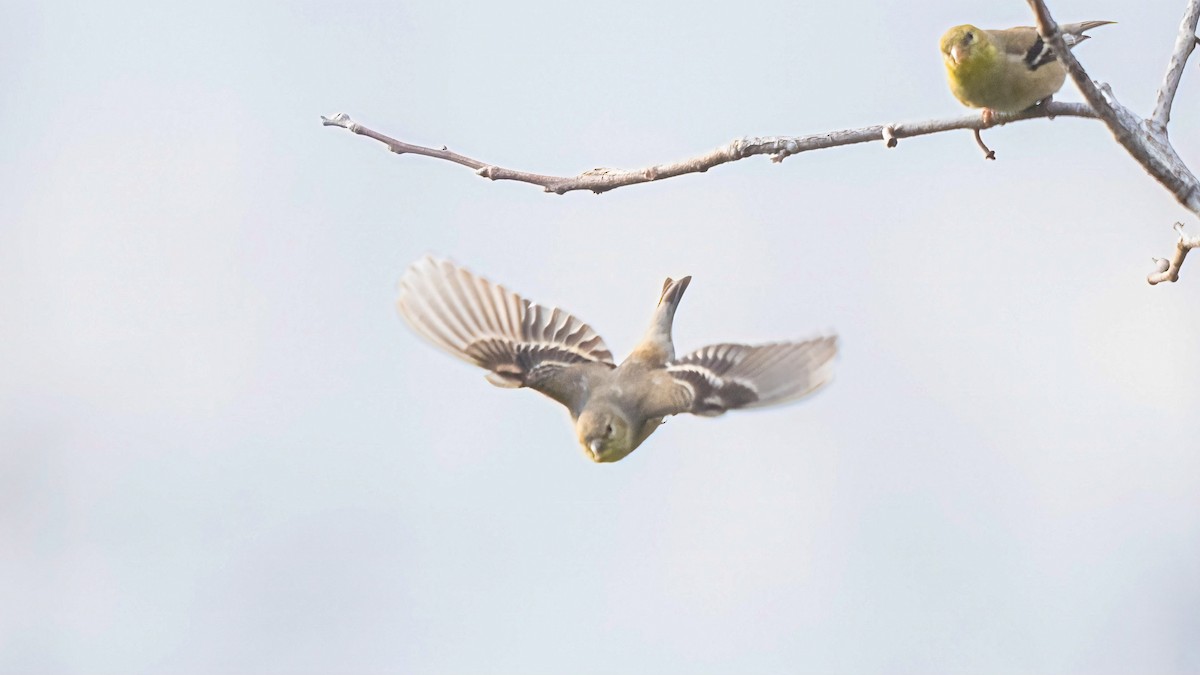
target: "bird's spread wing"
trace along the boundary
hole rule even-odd
[[[600,337],[586,324],[562,310],[535,304],[448,261],[426,257],[409,268],[399,284],[397,309],[417,333],[452,355],[489,370],[487,380],[501,387],[530,387],[562,403],[575,412],[588,387],[587,378],[598,369],[607,370],[614,367],[612,355]]]
[[[667,371],[680,386],[682,409],[678,411],[707,416],[719,415],[730,409],[758,407],[791,401],[811,393],[831,379],[833,358],[837,351],[837,337],[829,336],[801,342],[778,343],[755,346],[732,344],[710,345],[684,356],[668,366]]]

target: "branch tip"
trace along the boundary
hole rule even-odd
[[[321,116],[322,126],[336,126],[348,129],[353,132],[357,133],[357,124],[345,113],[339,112],[329,116]]]

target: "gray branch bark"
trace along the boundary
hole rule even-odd
[[[1163,83],[1160,87],[1154,112],[1151,119],[1156,132],[1166,135],[1173,101],[1184,71],[1187,60],[1197,44],[1196,28],[1200,17],[1200,1],[1191,0],[1183,17],[1171,59]]]

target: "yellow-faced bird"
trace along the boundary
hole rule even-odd
[[[1065,81],[1066,69],[1034,27],[1017,27],[1001,30],[981,29],[971,25],[961,25],[950,29],[941,38],[941,49],[952,93],[966,106],[983,109],[984,121],[990,126],[995,112],[1020,112],[1040,102],[1049,100]],[[1090,37],[1085,32],[1113,21],[1086,21],[1060,25],[1060,31],[1068,47],[1072,48]]]
[[[730,409],[759,407],[795,400],[814,391],[831,380],[833,359],[837,351],[836,336],[826,336],[800,342],[783,342],[753,346],[724,343],[705,347],[676,359],[672,338],[673,317],[691,277],[666,280],[648,330],[629,356],[617,366],[602,339],[587,325],[562,310],[535,304],[450,262],[427,257],[411,266],[399,283],[398,311],[417,333],[454,356],[490,371],[485,379],[499,387],[530,387],[565,406],[574,420],[576,435],[587,456],[595,462],[616,462],[634,451],[668,416],[684,413],[715,417]]]

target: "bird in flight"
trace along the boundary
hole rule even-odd
[[[674,314],[692,278],[666,279],[647,332],[629,356],[618,365],[598,333],[565,311],[536,304],[449,261],[427,257],[412,265],[400,281],[397,310],[418,334],[454,356],[487,370],[486,380],[502,388],[530,387],[567,407],[574,422],[576,435],[588,458],[596,462],[615,462],[627,456],[658,428],[667,416],[685,413],[714,417],[732,409],[761,407],[796,400],[815,391],[831,379],[838,338],[832,335],[796,342],[780,342],[754,346],[726,343],[709,345],[676,359],[672,336]]]

